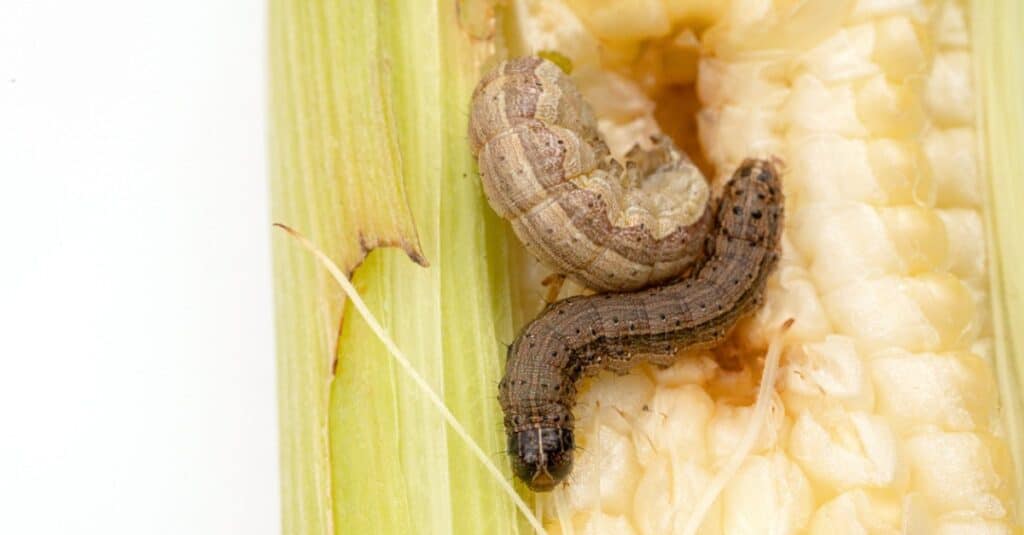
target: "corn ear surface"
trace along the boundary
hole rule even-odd
[[[989,293],[989,271],[1006,257],[985,249],[986,214],[1000,214],[1000,206],[986,203],[982,122],[975,96],[989,87],[974,77],[973,61],[987,52],[1005,60],[1016,47],[977,41],[978,23],[974,10],[1008,10],[1008,6],[952,1],[835,1],[774,2],[747,0],[715,3],[719,11],[693,9],[697,1],[517,0],[515,4],[524,51],[558,50],[572,61],[581,90],[596,108],[610,138],[639,139],[667,123],[652,114],[661,83],[697,87],[696,135],[719,184],[744,157],[774,155],[786,162],[787,224],[780,267],[767,292],[765,308],[737,329],[732,349],[692,354],[669,370],[643,369],[626,377],[603,377],[582,394],[577,409],[577,440],[582,447],[571,482],[545,498],[545,518],[552,533],[685,533],[695,504],[705,494],[751,419],[751,398],[767,339],[780,322],[793,317],[776,396],[752,453],[706,515],[698,533],[829,533],[838,525],[865,532],[1005,533],[1018,528],[1018,479],[1012,458],[1020,452],[1016,357],[995,347],[1007,341],[997,327],[1001,292]],[[684,26],[698,21],[699,36],[673,35],[665,18]],[[739,354],[740,367],[724,368],[730,353]]]

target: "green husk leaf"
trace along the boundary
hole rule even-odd
[[[429,258],[430,268],[418,267],[397,250],[371,252],[352,278],[374,315],[477,441],[502,468],[504,441],[494,387],[500,376],[504,341],[512,339],[506,254],[509,236],[505,226],[487,209],[465,138],[468,103],[483,63],[494,54],[494,7],[489,1],[428,3],[417,0],[369,3],[271,1],[271,50],[274,176],[274,219],[302,231],[345,269],[360,263],[365,249],[387,244],[402,246],[412,259]],[[347,305],[341,314],[342,296],[308,255],[282,236],[275,239],[282,448],[282,486],[285,533],[517,533],[530,531],[508,498],[387,354],[361,317]],[[335,336],[337,364],[331,373]]]
[[[988,236],[996,357],[996,375],[999,382],[1002,410],[1007,436],[1014,461],[1017,489],[1024,481],[1024,347],[1024,240],[1020,234],[1024,222],[1024,72],[1024,5],[1018,0],[972,1],[971,18],[976,79],[982,122],[979,151],[988,179],[986,219]],[[1017,511],[1024,511],[1024,493],[1018,492],[1016,497]]]
[[[382,77],[380,48],[373,42],[372,6],[333,7],[331,2],[308,3],[273,0],[270,4],[271,119],[272,217],[308,235],[345,269],[352,270],[372,247],[390,244],[402,247],[414,258],[423,261],[406,200],[387,80]],[[331,475],[327,409],[331,371],[343,304],[342,293],[310,257],[278,233],[273,242],[274,256],[283,511],[283,526],[286,533],[328,533],[332,531]]]

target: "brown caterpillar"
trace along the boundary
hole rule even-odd
[[[777,262],[783,215],[783,196],[777,169],[770,160],[745,160],[725,187],[715,219],[715,231],[703,243],[708,259],[691,275],[671,284],[631,293],[616,293],[570,298],[549,306],[542,314],[525,327],[508,351],[505,375],[498,388],[514,473],[535,491],[548,491],[571,472],[574,445],[572,412],[579,378],[603,369],[624,373],[643,359],[658,365],[671,365],[680,349],[711,345],[722,340],[737,320],[755,310],[762,301],[766,281]]]
[[[505,61],[480,81],[473,94],[468,135],[481,172],[484,190],[492,208],[510,222],[518,237],[541,262],[597,291],[633,290],[663,282],[677,276],[701,258],[703,240],[711,226],[710,194],[705,180],[694,164],[665,135],[653,138],[654,147],[648,151],[635,146],[626,156],[625,166],[613,159],[596,126],[593,112],[564,72],[556,64],[531,56]]]

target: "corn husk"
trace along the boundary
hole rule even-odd
[[[482,447],[499,459],[503,448],[500,414],[492,390],[500,374],[502,342],[512,338],[505,263],[506,230],[485,205],[465,141],[465,108],[483,62],[493,53],[493,10],[487,2],[431,3],[403,2],[356,3],[275,1],[271,3],[273,218],[305,234],[344,269],[354,270],[353,281],[371,308],[413,363]],[[309,255],[280,233],[274,241],[279,371],[283,520],[285,533],[516,533],[521,522],[508,499],[431,407],[344,300],[343,294]],[[382,245],[396,245],[405,252],[391,249],[370,250]]]
[[[1024,153],[1024,61],[1024,4],[1010,0],[995,2],[972,2],[972,33],[975,40],[974,57],[981,121],[984,135],[980,137],[980,153],[987,175],[987,218],[989,255],[992,260],[990,271],[997,364],[996,375],[999,383],[1004,419],[1014,459],[1016,482],[1024,482],[1024,329],[1024,242],[1019,231],[1024,217]],[[1024,511],[1024,495],[1017,494],[1017,511]]]

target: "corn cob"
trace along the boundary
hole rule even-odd
[[[877,2],[731,3],[730,8],[696,14],[717,19],[700,43],[672,37],[663,21],[694,16],[690,2],[609,3],[573,0],[560,7],[558,33],[546,31],[536,13],[557,8],[538,2],[520,2],[526,48],[564,50],[579,70],[633,56],[641,41],[661,40],[669,50],[647,53],[654,64],[632,82],[614,74],[584,77],[583,94],[620,96],[594,105],[620,120],[604,126],[631,132],[656,129],[646,94],[657,91],[657,78],[685,83],[694,81],[680,57],[697,53],[698,132],[718,182],[746,156],[780,156],[789,166],[785,181],[789,219],[780,272],[768,290],[766,309],[738,330],[735,348],[744,364],[741,370],[723,370],[708,351],[672,368],[596,381],[578,405],[581,452],[573,480],[543,504],[553,533],[682,533],[695,504],[749,422],[754,376],[772,327],[792,317],[777,396],[754,449],[703,521],[699,533],[825,533],[841,525],[859,532],[1007,533],[1014,525],[1012,464],[997,414],[983,229],[966,6],[956,2]],[[586,50],[580,42],[622,50]],[[814,20],[814,32],[804,32],[799,25]]]
[[[355,276],[356,285],[413,362],[484,449],[500,461],[500,412],[493,400],[505,341],[541,307],[539,281],[545,274],[487,209],[476,183],[463,133],[470,90],[496,56],[550,50],[571,60],[573,76],[598,113],[610,145],[619,151],[664,127],[717,184],[746,155],[776,155],[786,161],[787,225],[783,260],[761,313],[739,327],[731,343],[719,351],[695,353],[675,367],[597,379],[579,402],[580,451],[570,484],[536,503],[550,533],[683,533],[695,507],[750,425],[766,345],[784,319],[797,319],[784,338],[781,375],[751,451],[704,517],[699,533],[819,533],[845,527],[849,533],[1009,533],[1018,531],[1018,493],[1008,440],[1020,424],[1017,378],[996,360],[998,347],[1013,338],[989,316],[992,298],[982,210],[985,173],[972,87],[971,16],[983,2],[897,0],[697,1],[508,0],[503,7],[490,1],[359,3],[273,1],[272,8],[275,120],[275,219],[307,231],[349,270],[376,244],[397,244],[433,265],[428,272],[389,252],[373,254]],[[394,365],[351,308],[346,306],[334,367],[340,296],[304,255],[280,240],[276,245],[281,369],[284,520],[286,533],[532,533],[510,501]],[[582,291],[568,283],[562,296]]]

